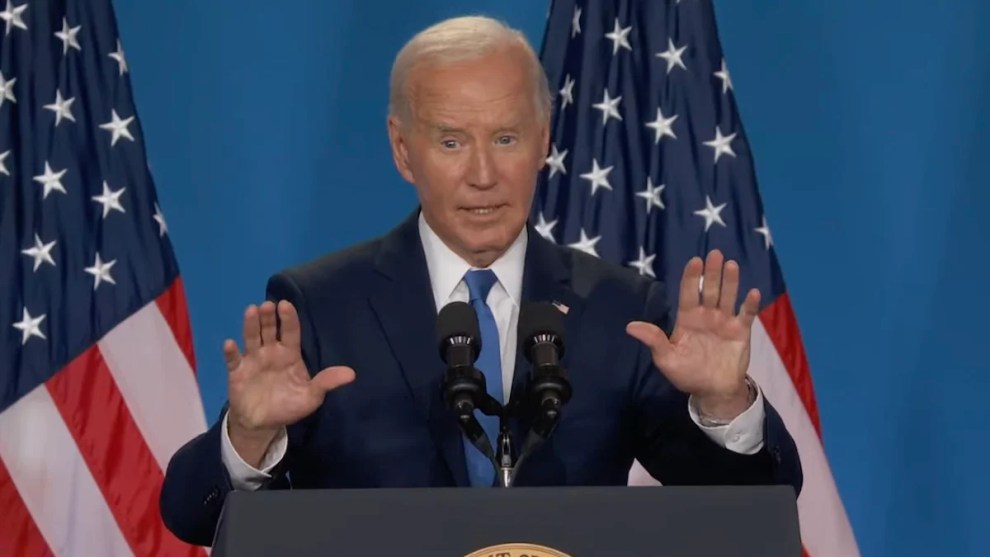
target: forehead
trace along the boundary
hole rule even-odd
[[[408,83],[409,103],[415,119],[424,123],[475,124],[503,124],[507,121],[535,120],[536,113],[534,90],[525,56],[516,49],[505,48],[470,59],[440,64],[430,63],[419,65],[410,73]]]

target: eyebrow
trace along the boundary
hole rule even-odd
[[[451,133],[466,133],[463,128],[452,125],[440,123],[429,124],[429,129],[433,132],[442,134]],[[522,124],[516,120],[509,125],[499,127],[494,130],[495,133],[499,133],[507,131],[518,131]]]
[[[462,133],[465,131],[461,128],[447,124],[440,123],[438,124],[430,124],[429,126],[430,130],[441,134],[448,133]]]

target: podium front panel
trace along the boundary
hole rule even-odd
[[[422,557],[645,557],[801,557],[801,549],[794,491],[789,486],[741,487],[552,487],[499,489],[443,488],[230,492],[212,555],[216,557],[289,557],[347,555]]]

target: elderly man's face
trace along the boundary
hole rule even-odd
[[[409,76],[410,122],[388,121],[395,161],[402,176],[416,186],[424,215],[431,227],[452,250],[474,266],[486,267],[505,251],[524,227],[530,211],[538,172],[545,161],[549,130],[536,105],[523,51],[520,47],[506,47],[478,59],[450,65],[417,67]]]

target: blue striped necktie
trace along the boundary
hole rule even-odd
[[[482,338],[482,350],[475,366],[484,374],[488,393],[501,403],[503,398],[502,391],[501,353],[497,325],[492,311],[486,302],[489,292],[498,279],[492,270],[471,270],[466,273],[464,279],[470,292],[470,302],[477,314]],[[494,486],[495,471],[490,460],[485,456],[465,438],[464,442],[469,478],[472,486]],[[483,415],[479,409],[474,412],[492,444],[496,444],[499,427],[499,417]]]

